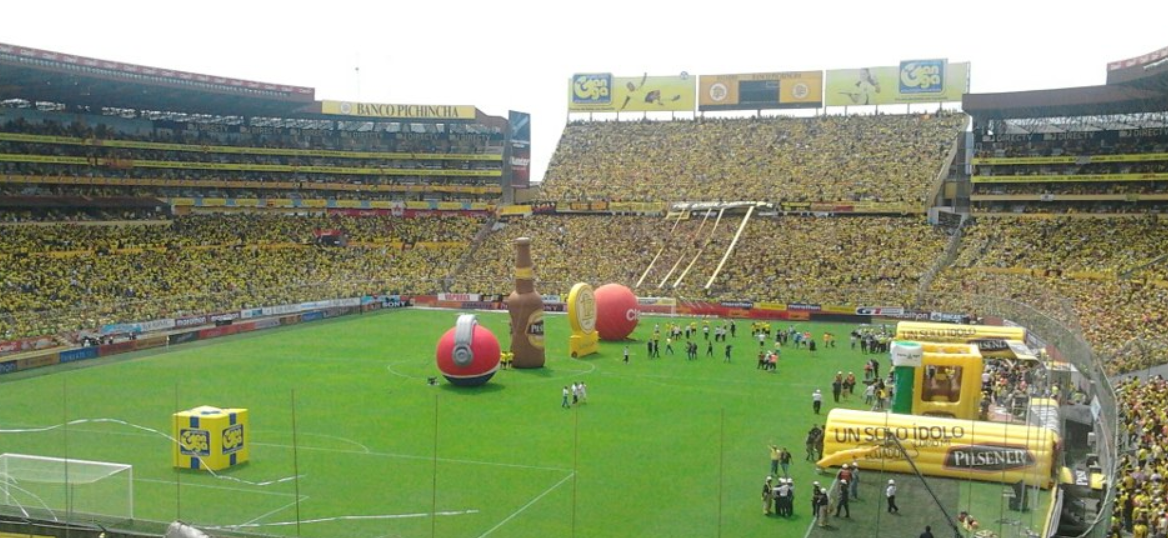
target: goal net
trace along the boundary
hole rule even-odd
[[[133,520],[133,466],[125,464],[6,453],[0,455],[0,512],[31,518],[58,521],[72,521],[84,519],[99,521]]]

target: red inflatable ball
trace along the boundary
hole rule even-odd
[[[491,331],[475,323],[469,345],[456,346],[456,334],[458,327],[449,329],[438,341],[436,352],[436,360],[438,368],[449,382],[458,386],[477,386],[485,384],[497,372],[500,363],[501,351],[499,341]]]
[[[596,329],[599,334],[600,339],[607,341],[618,341],[626,339],[637,326],[639,319],[639,305],[636,297],[628,287],[619,284],[611,283],[595,289],[594,293],[597,312]]]

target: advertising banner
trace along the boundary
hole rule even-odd
[[[48,354],[16,360],[18,371],[22,371],[30,369],[55,365],[59,363],[59,353],[50,353]]]
[[[498,209],[497,216],[501,218],[516,217],[526,217],[532,215],[531,207],[527,205],[512,205],[508,206],[503,206]]]
[[[603,112],[694,111],[696,103],[695,78],[685,73],[673,76],[614,77],[611,73],[586,73],[572,75],[569,87],[569,112]]]
[[[52,338],[43,336],[11,341],[0,342],[0,355],[37,350],[44,349],[51,347],[55,344]]]
[[[560,213],[578,213],[601,212],[605,212],[609,211],[609,202],[605,201],[593,201],[589,202],[575,202],[559,203],[556,210]]]
[[[474,106],[468,105],[429,105],[389,104],[330,101],[322,101],[322,113],[326,114],[391,119],[446,119],[473,120],[476,116],[476,110]]]
[[[787,108],[816,108],[822,106],[823,82],[823,71],[805,71],[803,72],[787,72],[719,75],[701,75],[699,82],[699,111],[778,109]]]
[[[95,358],[98,356],[98,349],[95,347],[85,347],[61,352],[59,355],[60,363],[66,363]]]
[[[890,317],[902,315],[904,313],[904,309],[900,307],[865,307],[861,306],[854,309],[854,313],[857,315],[874,316],[885,316]]]
[[[509,111],[509,120],[511,135],[510,139],[511,151],[509,163],[511,171],[511,184],[513,188],[530,188],[531,134],[530,114],[516,111]]]
[[[112,324],[101,327],[100,334],[116,334],[121,333],[138,334],[163,330],[169,330],[175,328],[176,324],[175,320],[167,317],[166,319],[154,320],[143,322]]]
[[[195,341],[199,339],[199,334],[196,330],[191,332],[180,333],[169,335],[169,344],[173,345]]]
[[[630,202],[612,201],[608,203],[608,210],[614,213],[658,214],[666,213],[668,208],[667,204],[651,202]]]
[[[209,324],[208,317],[204,315],[205,316],[194,316],[175,319],[175,328],[185,328],[196,327]]]
[[[935,103],[959,101],[969,88],[970,63],[949,63],[943,59],[903,61],[897,66],[868,67],[857,69],[829,70],[826,74],[825,105],[830,106],[852,106],[920,103]]]
[[[133,341],[134,344],[133,349],[138,350],[149,349],[164,346],[168,344],[168,337],[164,335],[159,336],[149,337],[138,339]]]
[[[1059,436],[1043,427],[944,418],[835,409],[830,412],[825,429],[824,458],[817,462],[818,466],[825,467],[854,462],[864,469],[910,473],[917,470],[923,475],[999,482],[1010,484],[1022,481],[1029,485],[1047,488],[1051,486],[1051,469]],[[888,441],[892,436],[896,438],[912,460],[911,465],[897,445]]]
[[[102,357],[109,356],[126,352],[131,351],[135,349],[136,341],[130,340],[126,341],[98,346],[98,355]]]

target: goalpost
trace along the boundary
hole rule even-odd
[[[0,455],[0,512],[28,517],[58,521],[86,518],[102,521],[124,521],[133,519],[133,465],[116,463],[6,453]]]

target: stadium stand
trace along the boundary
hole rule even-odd
[[[813,118],[700,119],[692,121],[575,123],[567,127],[549,167],[543,194],[549,200],[780,201],[854,201],[871,200],[920,204],[943,159],[966,120],[961,114],[933,115],[826,116]]]
[[[0,275],[6,291],[0,299],[0,338],[9,339],[58,333],[73,333],[110,323],[217,312],[234,309],[390,291],[438,292],[450,268],[458,264],[467,246],[485,222],[484,217],[454,217],[419,219],[387,217],[348,218],[242,214],[238,215],[191,215],[156,225],[78,225],[10,226],[0,238],[0,248],[5,262]],[[314,245],[314,231],[339,229],[350,239],[350,249]]]
[[[345,103],[315,101],[312,88],[238,80],[107,61],[0,44],[0,64],[5,82],[0,99],[0,254],[0,340],[58,334],[64,343],[107,324],[385,292],[437,293],[462,258],[500,196],[507,120],[453,107],[402,107],[383,115],[363,115]]]

